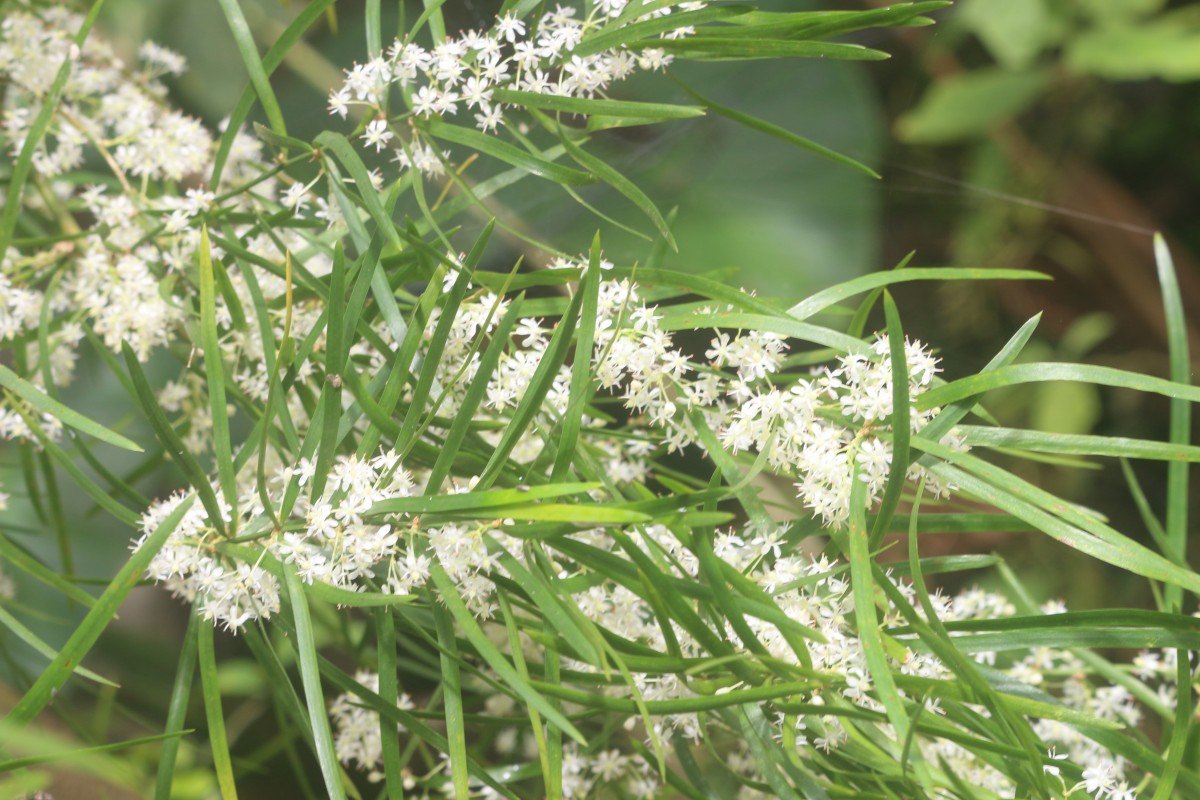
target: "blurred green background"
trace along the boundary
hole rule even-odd
[[[1079,360],[1166,375],[1165,337],[1151,247],[1152,232],[1166,233],[1179,273],[1195,354],[1200,349],[1200,5],[1162,0],[962,0],[935,14],[937,27],[879,30],[852,40],[892,53],[891,60],[873,63],[814,61],[680,65],[675,75],[718,102],[777,124],[873,166],[883,177],[877,180],[718,117],[604,133],[597,144],[605,158],[635,180],[662,210],[676,209],[674,231],[680,247],[663,265],[692,272],[730,268],[731,282],[774,296],[795,298],[850,277],[893,266],[914,250],[913,264],[1036,268],[1054,276],[1054,282],[905,286],[896,293],[907,330],[940,349],[948,377],[979,369],[1023,321],[1044,311],[1029,360]],[[108,0],[99,28],[130,61],[141,42],[150,38],[185,55],[191,69],[171,86],[173,102],[216,127],[248,83],[222,15],[211,0]],[[1109,569],[1040,536],[1019,535],[938,538],[922,545],[924,555],[996,551],[1007,558],[1040,599],[1063,597],[1072,608],[1150,604],[1146,582]],[[1053,431],[1166,438],[1166,399],[1069,384],[1044,384],[990,396],[988,406],[1003,424]],[[337,29],[319,23],[272,79],[293,136],[307,138],[329,125],[348,133],[350,124],[326,114],[326,89],[365,51],[362,1],[337,3]],[[155,718],[174,671],[174,642],[185,610],[141,614],[132,603],[97,653],[101,673],[112,674],[135,653],[140,677],[122,690],[122,699]],[[626,263],[646,257],[647,242],[615,231],[554,189],[527,180],[500,197],[504,212],[570,253],[584,251],[597,227],[605,227],[606,255]],[[1148,541],[1117,464],[1100,462],[1083,469],[1028,463],[1010,466],[1038,484],[1108,515],[1119,530]],[[128,532],[101,519],[67,491],[81,574],[107,577],[124,558]],[[248,20],[263,49],[303,4],[277,0],[241,0]],[[54,619],[79,613],[48,592],[19,580],[21,603],[44,611],[46,640],[60,643],[72,627]],[[84,368],[64,399],[94,407],[120,409],[120,390]],[[222,675],[245,700],[232,711],[250,725],[263,711],[255,690],[260,676],[248,662]],[[449,0],[445,6],[448,29],[480,27],[494,11],[489,0]],[[614,97],[686,100],[670,80],[644,76],[616,87]],[[589,186],[581,194],[600,210],[635,228],[645,227],[636,210],[610,190]],[[1165,474],[1162,465],[1133,465],[1151,502],[1159,508]],[[53,564],[54,543],[22,538]],[[861,0],[833,5],[847,9],[886,5]],[[10,661],[4,671],[27,671],[35,664]],[[170,490],[167,481],[145,489],[152,497]],[[14,497],[10,519],[24,516],[20,497]],[[788,2],[787,9],[822,7],[814,2]],[[397,6],[384,2],[394,28]]]

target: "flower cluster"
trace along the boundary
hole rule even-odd
[[[305,522],[304,530],[284,532],[280,540],[272,543],[268,548],[286,563],[293,564],[298,576],[306,583],[320,582],[348,590],[361,590],[363,582],[373,579],[376,566],[391,561],[391,568],[396,570],[395,557],[399,551],[400,534],[390,525],[370,524],[363,519],[379,501],[411,495],[413,486],[411,478],[400,466],[398,455],[391,450],[369,460],[352,457],[339,457],[333,466],[321,497],[299,503],[296,513],[303,513]],[[315,464],[303,460],[290,474],[298,477],[300,487],[311,480]]]
[[[838,709],[857,708],[882,713],[883,707],[874,697],[863,645],[850,622],[855,611],[845,565],[819,558],[781,554],[779,530],[755,533],[749,530],[720,533],[714,545],[719,556],[771,592],[785,618],[820,635],[806,644],[814,672],[839,675],[837,690],[795,696],[792,700],[813,707],[829,706],[831,714],[813,713],[778,719],[777,725],[794,725],[797,756],[809,760],[814,752],[831,754],[848,745],[849,735]],[[997,652],[981,652],[974,656],[1014,683],[1054,696],[1063,706],[1099,719],[1129,725],[1139,724],[1140,712],[1126,688],[1095,684],[1087,679],[1084,664],[1068,650],[1039,646],[999,667]],[[1032,720],[1034,733],[1046,744],[1058,766],[1045,768],[1059,779],[1066,764],[1074,765],[1083,776],[1079,786],[1095,799],[1126,800],[1137,796],[1126,779],[1128,763],[1066,723],[1051,719]],[[565,797],[592,797],[604,786],[619,785],[633,797],[655,797],[662,788],[657,774],[640,756],[617,749],[586,752],[571,746],[564,752],[562,782]],[[642,598],[620,586],[598,584],[575,597],[581,611],[612,634],[656,651],[669,646],[652,608]],[[355,704],[353,695],[342,695],[331,708],[341,761],[379,775],[378,715]],[[943,763],[957,776],[1000,797],[1015,797],[1015,785],[1000,770],[950,739],[920,736],[916,742],[928,763]],[[702,735],[729,740],[728,766],[734,771],[759,780],[754,759],[738,732],[726,729],[719,721],[693,713],[655,715],[653,736],[669,739],[673,733],[698,741]],[[952,597],[936,595],[931,599],[942,622],[997,619],[1015,614],[1015,608],[1004,596],[971,587]],[[934,655],[901,646],[901,652],[889,655],[894,669],[906,675],[937,681],[954,680],[953,673]],[[633,674],[638,697],[650,702],[698,696],[683,676]],[[501,695],[488,700],[486,711],[498,722],[511,723],[494,745],[502,752],[535,746],[532,733],[509,714],[512,702]],[[1174,651],[1143,652],[1134,663],[1143,679],[1161,681],[1159,692],[1166,702],[1173,702]],[[775,659],[799,666],[798,654],[782,628],[755,617],[747,617],[755,636]],[[696,566],[662,526],[650,526],[644,533],[680,558],[682,575],[694,574]],[[687,632],[675,625],[669,634],[683,656],[697,658],[705,650]],[[607,541],[603,529],[580,533],[580,538],[601,547]],[[600,677],[591,664],[569,662],[571,670]],[[770,796],[744,786],[738,796],[746,800]],[[924,702],[929,713],[944,714],[938,703],[912,697],[913,702]],[[901,580],[892,584],[911,600],[914,588]],[[611,697],[630,698],[629,691],[610,686],[605,693]],[[359,682],[375,691],[377,676],[368,673]],[[440,786],[442,778],[432,775],[422,783],[429,788]],[[1062,604],[1048,604],[1043,613],[1064,613]],[[529,640],[527,658],[536,658],[541,650]],[[897,611],[887,624],[902,624]],[[401,706],[411,707],[406,694]]]
[[[330,706],[329,711],[333,723],[335,752],[342,763],[368,772],[371,780],[377,782],[382,776],[378,769],[382,766],[383,758],[379,715],[362,707],[354,695],[345,693],[336,698]],[[356,682],[373,692],[379,692],[379,678],[377,672],[359,671],[355,676]],[[407,710],[414,708],[411,698],[405,693],[398,698],[398,707]]]
[[[176,596],[197,607],[206,620],[223,623],[226,628],[235,631],[254,619],[269,617],[280,609],[280,586],[277,577],[258,564],[229,558],[218,549],[221,541],[218,529],[201,504],[192,503],[169,535],[167,542],[155,555],[147,569],[147,575],[167,588]],[[142,518],[143,535],[132,545],[135,551],[141,548],[150,537],[187,498],[182,492],[150,506]],[[234,519],[230,505],[218,496],[224,524],[230,525]]]
[[[60,99],[50,115],[48,133],[37,141],[24,207],[54,226],[64,218],[53,207],[60,204],[73,212],[57,246],[40,249],[9,248],[0,264],[0,342],[21,349],[34,381],[42,381],[44,351],[56,386],[70,382],[80,344],[90,332],[116,353],[126,342],[142,362],[156,349],[183,339],[194,294],[179,274],[196,259],[202,217],[213,210],[218,195],[200,182],[212,169],[216,149],[213,134],[199,122],[169,105],[161,78],[178,75],[186,68],[182,56],[149,42],[139,50],[139,64],[126,65],[100,36],[91,36],[80,49],[72,43],[83,19],[62,4],[40,9],[10,9],[0,25],[0,77],[5,85],[0,146],[15,158],[22,149],[62,63],[72,64]],[[222,208],[244,210],[273,201],[277,185],[262,157],[262,145],[243,133],[236,134],[222,176],[222,189],[253,182],[253,190],[234,192]],[[0,407],[0,436],[37,441],[9,400]],[[90,185],[55,178],[83,168],[87,159],[106,166],[108,173]],[[253,256],[283,258],[276,239],[263,232],[246,249]],[[43,311],[49,311],[46,349],[38,347],[38,330]],[[283,232],[283,244],[305,249],[292,233]],[[242,286],[245,308],[255,307]],[[248,234],[249,226],[234,226],[237,234]],[[53,436],[54,425],[44,423],[45,432]]]
[[[472,114],[475,126],[484,131],[494,131],[504,123],[504,109],[521,105],[508,91],[565,97],[592,98],[639,70],[663,69],[672,59],[661,47],[582,48],[589,35],[704,8],[703,2],[680,2],[639,13],[637,0],[606,0],[593,6],[586,16],[579,15],[574,7],[560,5],[535,20],[522,20],[512,11],[497,18],[491,30],[471,31],[440,41],[430,50],[408,40],[397,39],[387,51],[347,71],[343,85],[330,93],[329,112],[346,117],[351,106],[363,106],[376,117],[367,124],[361,140],[376,152],[392,146],[396,133],[386,114],[390,89],[398,86],[416,118],[452,117],[462,111]],[[428,176],[443,174],[443,159],[415,130],[412,140],[399,139],[394,158],[403,168],[415,168]],[[658,35],[666,39],[683,37],[694,31],[685,21]]]
[[[798,343],[764,326],[726,325],[741,309],[653,304],[652,291],[602,259],[594,323],[591,353],[577,345],[543,384],[537,381],[561,322],[548,315],[510,316],[514,298],[477,279],[451,313],[438,305],[438,280],[454,285],[461,261],[434,273],[429,303],[415,303],[390,272],[368,287],[350,267],[359,320],[331,334],[334,253],[365,212],[344,201],[332,170],[299,182],[268,163],[254,138],[236,134],[219,185],[207,186],[217,150],[215,133],[169,105],[161,79],[184,72],[182,56],[148,43],[127,66],[97,37],[71,45],[82,19],[61,8],[20,9],[0,23],[0,76],[5,82],[2,146],[20,154],[62,62],[72,67],[46,136],[38,140],[24,210],[63,235],[53,248],[19,240],[0,261],[0,340],[31,383],[68,384],[83,339],[117,353],[127,344],[139,361],[168,348],[183,366],[157,393],[162,409],[178,423],[185,448],[205,459],[217,430],[205,369],[221,362],[230,407],[270,409],[260,431],[262,463],[247,463],[233,476],[151,504],[142,517],[137,549],[178,515],[146,574],[234,633],[281,611],[284,576],[296,575],[304,591],[343,603],[446,602],[455,593],[496,648],[532,668],[545,656],[536,602],[503,588],[534,577],[567,606],[550,627],[578,624],[585,639],[643,659],[668,652],[687,668],[633,667],[616,680],[608,658],[590,659],[578,639],[556,657],[564,679],[621,705],[666,704],[647,723],[630,712],[602,746],[562,750],[562,795],[656,797],[667,791],[639,742],[729,740],[728,766],[751,798],[764,777],[740,735],[721,714],[696,711],[692,700],[752,689],[754,675],[725,668],[734,661],[819,678],[798,687],[768,718],[774,736],[819,771],[828,757],[854,759],[856,717],[884,747],[893,739],[856,621],[849,569],[802,540],[817,522],[774,523],[765,511],[746,524],[709,509],[704,524],[686,522],[693,505],[648,522],[602,524],[589,502],[628,520],[694,486],[694,475],[672,474],[666,457],[757,456],[761,484],[791,485],[807,514],[835,533],[845,529],[859,485],[867,508],[877,504],[892,474],[894,426],[921,433],[941,411],[918,403],[938,378],[939,362],[924,344],[878,336],[814,369],[788,357]],[[434,146],[438,122],[471,113],[479,130],[496,133],[514,108],[557,108],[606,94],[617,81],[670,63],[668,39],[685,36],[703,3],[597,0],[583,12],[560,6],[534,17],[505,12],[488,30],[467,32],[423,48],[407,37],[350,71],[329,101],[333,113],[365,108],[364,145],[426,175],[443,174],[449,156]],[[1068,649],[1036,648],[973,654],[988,674],[1093,717],[1136,727],[1144,708],[1126,686],[1094,684],[1085,662]],[[1032,719],[1033,730],[1051,749],[1047,774],[1082,776],[1064,791],[1128,800],[1136,770],[1113,752],[1059,719]],[[537,738],[511,696],[492,690],[492,675],[463,674],[498,733],[486,745],[505,758],[537,761]],[[593,378],[577,432],[577,472],[603,478],[540,508],[519,496],[552,480],[563,422],[575,407],[578,366]],[[347,693],[331,705],[338,759],[378,777],[382,747],[378,717]],[[921,734],[912,743],[924,759],[997,796],[1012,797],[1017,788],[996,763],[955,741]],[[909,612],[881,602],[890,669],[914,680],[950,681],[956,673],[899,629]],[[488,486],[476,456],[510,442],[501,480],[528,518],[504,504],[420,515],[406,510]],[[0,406],[0,436],[31,442],[57,438],[62,424],[24,401],[6,398]],[[942,621],[994,620],[1017,612],[1002,596],[972,589],[932,601]],[[1175,654],[1145,652],[1133,663],[1144,704],[1175,705]],[[197,347],[195,264],[205,239],[214,263],[216,346]],[[470,424],[450,474],[434,480],[431,459],[459,419]],[[697,613],[724,582],[745,589],[742,610]],[[904,476],[942,499],[955,490],[917,463]],[[425,778],[405,777],[423,790],[445,791],[447,769],[432,760]],[[337,408],[335,449],[314,428],[318,412]],[[109,171],[91,187],[63,179],[86,162]],[[374,413],[384,406],[414,436],[402,443]],[[339,334],[349,334],[342,373],[327,368]],[[582,261],[559,258],[549,266],[593,278]],[[900,688],[906,701],[941,716],[939,704]],[[599,39],[635,26],[626,44],[605,47]],[[890,589],[914,602],[915,587],[891,577]],[[907,396],[908,418],[894,419],[896,388]],[[395,361],[410,343],[416,351],[411,370]],[[940,440],[956,451],[967,446],[954,430]],[[355,680],[374,691],[379,677],[362,671]],[[383,300],[414,310],[388,318]],[[391,96],[401,96],[411,113],[393,114]],[[0,598],[11,595],[12,582],[0,572]],[[549,273],[569,295],[568,274]],[[522,523],[545,512],[554,524]],[[324,179],[331,197],[313,197]],[[711,556],[727,574],[710,575]],[[516,322],[502,339],[501,320]]]
[[[222,527],[236,531],[256,544],[254,559],[238,558],[227,547],[203,505],[194,502],[151,563],[146,573],[178,596],[199,607],[206,619],[215,620],[234,632],[253,619],[268,618],[279,610],[280,588],[275,571],[262,567],[262,560],[290,566],[302,581],[352,591],[372,590],[378,577],[385,591],[406,592],[429,575],[406,556],[397,531],[389,524],[371,524],[365,518],[377,502],[410,495],[413,485],[394,452],[388,451],[370,459],[337,457],[320,497],[297,496],[285,525],[276,528],[270,517],[286,506],[289,487],[304,487],[312,479],[314,464],[304,460],[295,468],[279,469],[275,480],[276,492],[268,494],[271,508],[264,506],[251,469],[242,476],[236,512],[213,487],[223,514]],[[181,504],[183,494],[153,504],[143,516],[143,535],[135,544],[135,550]]]

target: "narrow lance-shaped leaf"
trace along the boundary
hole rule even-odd
[[[59,653],[55,650],[4,608],[0,605],[0,626],[8,629],[15,636],[41,655],[50,660],[55,659]],[[100,684],[119,689],[119,685],[81,666],[76,666],[73,670],[81,676]]]
[[[662,41],[658,35],[686,26],[735,17],[752,11],[754,6],[727,4],[690,11],[680,11],[627,24],[626,20],[619,18],[584,40],[572,50],[572,55],[583,57],[642,40],[653,43]],[[635,9],[640,14],[647,14],[651,11],[639,4],[630,4],[625,11],[632,13]]]
[[[892,399],[893,409],[891,418],[892,454],[886,485],[877,516],[872,525],[869,540],[871,549],[877,548],[881,543],[900,500],[910,461],[909,441],[911,432],[910,417],[909,379],[904,335],[896,305],[890,294],[884,291],[884,304],[892,377]]]
[[[697,102],[705,108],[745,126],[864,173],[874,178],[882,177],[874,169],[858,161],[794,133],[786,129],[732,108],[721,105],[701,95],[676,77],[676,82]]]
[[[324,131],[313,140],[316,145],[333,153],[350,175],[359,191],[359,197],[378,228],[395,248],[401,248],[401,242],[391,218],[381,200],[370,179],[368,171],[357,153],[344,136],[332,131]],[[348,221],[351,216],[355,216],[352,209],[346,216]]]
[[[611,186],[637,206],[651,221],[673,250],[677,251],[678,247],[664,217],[645,193],[621,173],[597,157],[586,152],[570,141],[560,130],[560,142],[570,156],[590,173]]]
[[[195,671],[197,656],[197,638],[195,629],[197,625],[206,623],[199,619],[199,611],[193,607],[185,634],[169,703],[164,735],[178,734],[182,732]],[[180,741],[177,736],[166,740],[159,757],[154,796],[155,800],[171,800],[176,762]]]
[[[181,502],[142,543],[138,549],[120,570],[60,650],[57,656],[4,718],[19,725],[27,724],[37,716],[91,648],[117,612],[129,592],[136,585],[154,557],[163,546],[190,507],[193,499],[189,497]]]
[[[558,448],[551,474],[551,482],[559,482],[568,475],[578,440],[583,414],[591,395],[592,383],[592,366],[600,277],[600,238],[598,232],[593,239],[588,267],[579,290],[583,293],[580,319],[571,374],[568,406],[561,423],[561,433],[558,439]]]
[[[492,454],[477,484],[478,489],[487,489],[495,482],[508,462],[509,456],[536,416],[541,411],[544,400],[551,388],[559,368],[565,359],[578,319],[583,293],[576,293],[564,315],[560,320],[530,380],[525,393],[514,412],[510,423]]]
[[[441,647],[440,660],[442,672],[442,696],[447,739],[449,746],[448,757],[455,796],[461,798],[468,797],[468,777],[466,750],[467,731],[465,726],[461,675],[459,665],[459,654],[451,614],[434,600],[432,605],[438,640]]]
[[[135,452],[142,452],[142,448],[127,438],[108,429],[48,396],[36,387],[16,374],[6,366],[0,364],[0,386],[29,403],[35,410],[53,417],[64,425],[75,429],[118,447]]]
[[[849,529],[846,535],[848,539],[852,589],[857,630],[878,701],[882,704],[898,740],[903,741],[910,735],[911,721],[905,709],[887,660],[875,602],[876,590],[872,570],[869,537],[865,519],[866,485],[859,477],[855,468],[852,478],[852,486],[849,499]],[[927,769],[922,760],[911,766],[930,797],[934,794]]]
[[[498,102],[571,114],[590,115],[600,115],[656,121],[691,118],[704,115],[704,109],[697,106],[684,106],[662,103],[612,100],[603,98],[585,98],[506,89],[496,89],[493,94],[494,101]]]
[[[95,598],[42,563],[39,559],[5,536],[0,533],[0,560],[61,593],[75,602],[89,608],[96,604]]]
[[[1154,240],[1154,248],[1167,328],[1171,380],[1179,384],[1191,384],[1192,370],[1189,353],[1188,332],[1180,290],[1172,257],[1163,237],[1159,233]],[[1168,556],[1175,560],[1186,559],[1189,494],[1188,476],[1189,464],[1181,459],[1168,465],[1165,531],[1171,550]],[[1191,404],[1186,399],[1176,397],[1170,401],[1170,422],[1169,439],[1174,446],[1186,447],[1191,441]],[[1166,587],[1166,599],[1169,606],[1182,610],[1182,590],[1178,587]],[[1163,795],[1161,786],[1170,784],[1178,770],[1178,754],[1172,752],[1169,763],[1173,765],[1171,781],[1163,781],[1155,798],[1170,796],[1170,789]]]
[[[217,464],[218,475],[224,499],[232,506],[231,519],[237,521],[237,491],[234,473],[225,388],[224,368],[216,319],[214,269],[209,242],[207,225],[201,228],[199,251],[200,326],[201,347],[203,351],[212,426],[212,441]]]
[[[165,415],[132,349],[127,342],[122,342],[122,350],[137,398],[163,447],[184,473],[204,506],[210,522],[223,537],[225,533],[223,514],[212,487],[196,459],[187,449]]]
[[[345,800],[338,761],[334,747],[324,697],[321,686],[314,633],[306,599],[299,580],[291,568],[285,568],[284,582],[291,607],[296,634],[296,649],[308,713],[319,764],[327,795],[332,800]]]
[[[951,382],[923,393],[917,400],[918,409],[926,409],[973,397],[1000,387],[1032,382],[1053,381],[1076,381],[1156,393],[1169,397],[1192,402],[1200,402],[1200,388],[1124,370],[1091,365],[1047,362],[1009,365]]]
[[[685,38],[635,42],[628,45],[632,49],[663,49],[680,57],[701,60],[744,60],[797,57],[842,60],[883,60],[891,57],[888,53],[854,44],[754,38],[738,39],[715,37],[694,36]]]
[[[237,0],[218,0],[224,14],[249,77],[273,131],[279,135],[286,136],[287,132],[280,106],[271,87],[266,69],[258,51],[248,24]]]
[[[213,626],[206,622],[193,627],[193,633],[196,638],[201,687],[206,718],[208,725],[208,736],[213,758],[213,764],[222,800],[237,800],[236,784],[228,744],[219,681],[219,669],[215,659]]]
[[[448,608],[474,649],[505,683],[532,707],[536,708],[547,721],[553,724],[581,745],[586,745],[586,740],[576,727],[557,709],[548,702],[530,683],[519,676],[516,670],[490,641],[486,634],[472,616],[460,596],[452,580],[439,563],[434,562],[431,568],[431,576],[438,591],[439,599]]]
[[[460,403],[459,411],[446,435],[427,483],[427,494],[436,495],[445,479],[449,474],[462,445],[475,414],[486,393],[489,381],[509,340],[510,334],[521,314],[524,294],[514,300],[494,331],[491,341],[481,357],[475,376]]]
[[[1049,276],[1044,273],[1029,270],[946,267],[907,267],[900,269],[861,276],[817,292],[787,310],[787,316],[797,320],[804,320],[845,299],[874,289],[901,283],[920,281],[1005,280],[1048,280]]]
[[[395,617],[385,607],[373,611],[377,643],[377,673],[379,677],[379,693],[385,703],[392,706],[396,705],[399,693],[397,671]],[[393,721],[381,716],[379,720],[381,747],[384,764],[385,784],[388,800],[403,800],[403,768],[400,760],[398,730]]]
[[[419,122],[419,128],[434,138],[462,145],[521,169],[531,174],[565,185],[584,185],[596,182],[596,178],[589,173],[563,166],[532,154],[499,139],[472,129],[433,120]]]

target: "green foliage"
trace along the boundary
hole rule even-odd
[[[838,38],[882,27],[927,25],[944,2],[904,3],[870,11],[766,11],[753,4],[589,3],[575,16],[509,1],[484,33],[448,41],[461,8],[426,1],[389,50],[381,3],[366,3],[367,60],[330,91],[334,117],[313,134],[286,120],[272,75],[335,6],[319,0],[300,9],[261,56],[253,17],[235,0],[219,3],[249,81],[219,139],[170,110],[157,74],[176,71],[171,53],[148,48],[134,69],[85,41],[93,20],[14,3],[4,29],[34,34],[64,65],[46,82],[8,65],[14,160],[0,238],[15,244],[3,267],[6,313],[3,429],[22,465],[24,523],[2,523],[0,563],[20,576],[18,592],[0,591],[0,643],[16,698],[0,726],[0,788],[29,792],[41,767],[60,762],[167,797],[256,795],[522,797],[946,797],[1195,796],[1200,780],[1192,739],[1190,652],[1200,648],[1200,624],[1184,612],[1200,583],[1187,558],[1190,407],[1195,402],[1179,284],[1165,243],[1155,242],[1170,348],[1170,376],[1028,357],[1036,316],[973,376],[908,339],[894,291],[906,285],[1043,280],[1040,271],[910,266],[845,280],[804,297],[732,288],[725,273],[685,273],[680,220],[613,154],[631,127],[690,125],[709,115],[872,176],[872,167],[683,85],[692,103],[625,92],[621,72],[677,70],[676,62],[807,58],[881,60],[887,53]],[[1029,107],[1058,77],[1040,65],[1043,49],[1063,42],[1070,64],[1119,12],[1095,2],[1059,26],[1027,23],[1064,12],[1033,2],[964,4],[960,22],[978,33],[1000,64],[943,82],[901,124],[912,141],[969,140]],[[1059,543],[1149,585],[1160,608],[1041,609],[999,555],[921,556],[932,536],[1015,531]],[[989,407],[999,394],[1066,385],[1158,395],[1171,404],[1169,442],[1000,426]],[[1168,463],[1164,520],[1130,474],[1134,501],[1154,542],[1017,474],[1014,462],[1053,459],[1086,466],[1111,457]],[[122,687],[81,666],[144,576],[192,606],[161,681],[129,656],[118,663]],[[85,342],[123,404],[118,433],[71,408],[87,398],[61,395],[71,375],[51,354]],[[603,220],[584,256],[510,201],[512,186]],[[122,530],[120,565],[88,564],[98,592],[73,574],[73,549],[101,513]],[[59,647],[35,630],[44,613],[21,600],[35,580],[81,607]],[[1007,586],[943,597],[926,582],[984,573]],[[142,455],[130,467],[99,461],[79,433]],[[645,235],[591,201],[605,191],[650,223]],[[649,239],[635,260],[603,247],[618,229]],[[96,504],[87,513],[63,504],[56,468]],[[51,663],[25,681],[12,640]],[[1141,4],[1131,14],[1144,28],[1184,19]],[[154,122],[143,129],[105,105],[120,97]],[[70,726],[69,737],[42,728],[52,711]],[[257,104],[270,127],[239,130]],[[1069,345],[1086,354],[1096,334],[1083,329]],[[75,59],[97,72],[71,79]]]

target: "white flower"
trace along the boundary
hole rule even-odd
[[[295,211],[305,207],[308,203],[308,187],[301,183],[294,183],[286,189],[280,200],[281,204],[285,207]]]
[[[364,133],[361,138],[369,145],[374,146],[376,152],[380,151],[394,135],[388,128],[388,124],[386,119],[376,119],[368,124]]]
[[[510,12],[497,21],[496,30],[498,35],[504,38],[511,43],[515,42],[518,36],[524,36],[526,32],[525,24],[516,17],[514,13]]]

